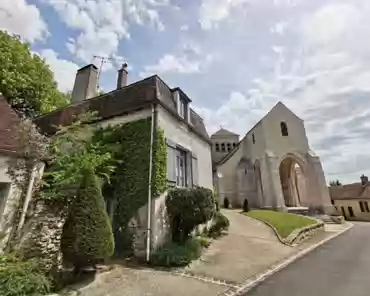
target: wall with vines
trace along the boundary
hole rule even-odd
[[[111,151],[114,151],[114,159],[119,161],[113,174],[110,179],[110,184],[104,185],[104,197],[114,203],[113,227],[116,243],[116,253],[119,255],[125,255],[132,251],[132,239],[133,232],[129,225],[130,220],[137,214],[138,210],[147,204],[148,198],[148,185],[149,171],[150,149],[151,125],[151,117],[120,125],[104,128],[103,133],[104,144],[111,143]],[[161,129],[156,129],[154,135],[152,185],[152,197],[155,198],[165,191],[167,183],[166,172],[166,147],[164,133]]]

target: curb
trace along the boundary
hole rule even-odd
[[[261,283],[274,274],[283,269],[292,263],[306,255],[321,246],[335,238],[343,234],[352,228],[353,224],[349,223],[347,228],[328,237],[314,245],[302,250],[281,262],[269,269],[245,281],[245,283],[240,285],[238,289],[233,290],[235,291],[227,291],[222,295],[232,296],[236,296],[241,295],[247,292]]]

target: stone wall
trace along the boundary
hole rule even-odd
[[[48,269],[54,269],[60,267],[62,264],[62,256],[60,248],[63,227],[66,217],[65,210],[54,205],[44,203],[43,201],[36,204],[31,217],[26,221],[19,239],[19,243],[17,244],[16,249],[24,258],[30,258],[39,257],[44,265]]]

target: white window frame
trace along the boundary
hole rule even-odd
[[[184,101],[180,99],[179,102],[179,113],[180,117],[185,118],[185,105]]]
[[[187,166],[186,155],[187,155],[186,151],[185,151],[181,149],[176,149],[176,186],[182,187],[186,187],[187,185]]]

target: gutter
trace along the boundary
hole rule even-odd
[[[35,164],[32,170],[30,179],[29,181],[25,199],[24,202],[22,212],[18,226],[17,230],[19,234],[24,224],[30,200],[31,200],[33,191],[34,183],[36,178],[36,174],[38,173],[40,179],[42,176],[44,171],[45,165],[42,161],[41,163],[37,164]]]
[[[149,166],[148,187],[148,199],[147,228],[147,234],[146,255],[146,261],[148,262],[150,261],[151,241],[151,222],[152,194],[152,182],[153,160],[153,148],[156,118],[156,108],[154,104],[152,104],[151,107],[152,111],[151,116],[151,130],[150,145]]]

